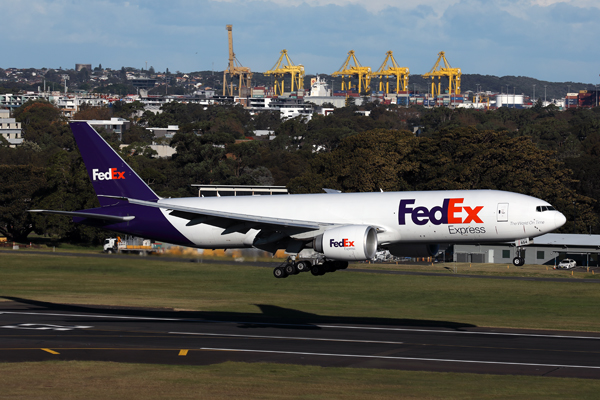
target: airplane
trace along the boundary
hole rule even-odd
[[[527,195],[497,190],[464,190],[346,193],[329,190],[321,194],[306,194],[210,197],[161,198],[140,178],[99,134],[86,121],[72,121],[70,125],[100,204],[99,208],[74,211],[44,210],[29,210],[34,212],[72,216],[74,222],[103,228],[127,234],[184,246],[209,249],[255,248],[271,252],[283,249],[293,256],[285,267],[276,267],[272,273],[278,278],[310,270],[314,276],[346,268],[349,261],[364,261],[372,259],[378,250],[389,250],[392,255],[403,257],[427,257],[436,255],[440,244],[503,242],[519,243],[513,263],[523,265],[520,243],[555,230],[566,223],[566,217],[545,201]],[[312,264],[296,260],[295,256],[304,249],[311,249],[321,256],[321,262]]]

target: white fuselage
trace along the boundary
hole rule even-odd
[[[378,244],[409,243],[502,242],[538,236],[552,231],[565,223],[565,216],[554,209],[545,201],[521,194],[493,190],[435,191],[289,195],[161,199],[160,203],[231,213],[319,223],[323,230],[306,232],[292,237],[307,240],[334,226],[359,225],[369,225],[378,229]],[[188,225],[189,220],[170,215],[169,210],[161,209],[169,222],[190,241],[200,248],[236,248],[251,247],[259,230],[251,229],[246,233],[235,232],[224,234],[224,229],[205,224]]]

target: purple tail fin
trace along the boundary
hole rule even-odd
[[[85,164],[97,196],[102,206],[113,204],[116,200],[100,196],[116,196],[151,201],[160,199],[99,134],[86,122],[70,122],[70,126]]]

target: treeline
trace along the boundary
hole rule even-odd
[[[174,103],[165,104],[161,114],[141,113],[142,105],[118,103],[112,108],[90,108],[81,110],[75,119],[104,119],[114,115],[128,118],[134,122],[121,143],[115,134],[100,132],[158,195],[166,197],[196,196],[190,184],[287,185],[292,193],[320,192],[324,187],[346,191],[480,189],[501,189],[528,194],[547,200],[567,215],[568,223],[561,229],[566,233],[600,232],[600,109],[583,109],[560,112],[556,108],[536,106],[528,110],[502,109],[494,111],[407,108],[370,103],[365,106],[370,116],[359,115],[355,106],[338,109],[328,116],[316,115],[308,122],[298,118],[281,121],[278,112],[264,112],[253,116],[240,106],[208,106]],[[26,209],[46,209],[73,210],[96,207],[98,203],[68,125],[54,105],[43,102],[29,102],[15,112],[15,117],[22,123],[25,143],[17,149],[8,148],[6,141],[0,144],[0,232],[11,240],[24,241],[29,233],[34,232],[72,241],[99,242],[106,232],[73,224],[65,217],[31,215]],[[181,128],[169,144],[178,151],[172,159],[160,159],[146,146],[154,140],[145,126],[164,126],[177,124]],[[273,130],[274,140],[249,140],[258,129]]]

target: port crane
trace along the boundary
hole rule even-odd
[[[233,81],[235,76],[239,77],[239,82],[237,88],[237,95],[243,97],[251,95],[251,85],[252,73],[249,67],[243,67],[237,59],[233,50],[232,29],[232,25],[228,24],[226,28],[228,32],[229,50],[229,59],[228,66],[223,75],[223,95],[235,96],[234,86]],[[227,82],[227,75],[229,75],[229,85]]]
[[[390,94],[389,85],[389,79],[392,75],[396,77],[396,91],[397,95],[401,91],[408,91],[409,68],[399,66],[394,58],[392,50],[391,51],[386,52],[386,58],[379,69],[371,74],[372,77],[379,77],[379,91],[384,91],[384,77],[385,79],[385,92]]]
[[[354,50],[348,51],[348,57],[340,69],[332,74],[332,76],[342,76],[342,85],[341,87],[342,91],[352,89],[350,79],[347,83],[345,78],[349,79],[354,76],[358,77],[358,88],[359,93],[370,93],[371,67],[363,67],[356,58]],[[351,61],[355,65],[350,66]]]
[[[441,89],[441,81],[442,77],[446,77],[449,79],[448,94],[460,94],[461,92],[460,84],[461,76],[461,68],[452,68],[445,57],[445,52],[441,51],[438,55],[438,58],[433,68],[428,73],[421,75],[425,78],[431,77],[432,81],[431,84],[431,92],[434,96],[442,94]],[[436,88],[435,81],[436,76],[438,79],[437,86]],[[443,60],[443,66],[439,63]]]
[[[276,95],[280,95],[284,93],[284,77],[287,73],[291,75],[291,93],[296,89],[304,89],[304,81],[305,73],[303,65],[295,65],[288,56],[288,52],[284,49],[279,53],[281,54],[278,60],[272,69],[264,73],[264,75],[271,75],[275,77],[275,81],[274,86]]]

